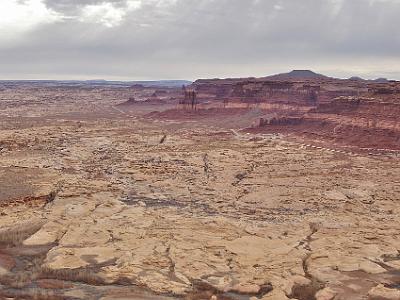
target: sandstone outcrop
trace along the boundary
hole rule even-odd
[[[203,100],[224,102],[265,103],[284,103],[295,104],[312,107],[318,104],[329,102],[336,97],[345,96],[356,96],[369,92],[368,83],[316,77],[318,78],[274,79],[262,78],[232,79],[197,80],[192,85]]]
[[[370,151],[377,150],[400,150],[400,124],[398,116],[400,112],[400,102],[395,101],[385,102],[376,98],[346,97],[341,97],[333,100],[330,103],[322,104],[301,116],[294,117],[290,116],[280,116],[267,120],[261,119],[259,125],[274,131],[296,133],[312,139],[318,139],[327,143],[332,143],[343,146],[353,146]]]
[[[398,290],[400,264],[399,209],[397,204],[400,193],[398,157],[390,154],[375,156],[360,152],[349,153],[305,144],[281,134],[267,132],[268,126],[283,129],[284,124],[270,125],[247,132],[240,129],[255,119],[277,120],[278,112],[268,114],[268,110],[238,107],[231,115],[222,108],[213,110],[222,113],[223,118],[213,121],[202,109],[192,114],[187,110],[188,120],[157,118],[161,113],[143,116],[148,109],[135,106],[136,111],[115,106],[127,91],[118,89],[108,98],[102,98],[102,109],[93,107],[91,97],[105,90],[72,90],[71,95],[85,94],[84,99],[72,98],[82,110],[78,113],[67,99],[64,113],[60,113],[63,103],[32,106],[20,107],[17,102],[0,111],[1,124],[0,139],[5,147],[0,153],[1,163],[0,192],[0,298],[101,299],[253,299],[296,299],[300,300],[357,299],[395,295]],[[265,103],[269,109],[279,109],[279,113],[294,110],[287,118],[296,117],[302,119],[334,114],[343,120],[353,118],[355,111],[364,118],[384,119],[386,113],[367,101],[354,109],[339,109],[348,98],[340,98],[309,111],[309,106],[278,103]],[[27,201],[14,200],[51,196],[50,200],[33,206]],[[17,118],[28,109],[41,117]],[[376,126],[392,125],[395,119],[394,113],[392,119],[378,122]],[[19,95],[29,87],[13,90],[12,95]],[[10,122],[5,114],[13,115],[18,121]],[[0,94],[4,99],[11,99],[10,95]],[[32,94],[40,98],[42,91]],[[290,124],[294,128],[302,124]],[[297,107],[307,108],[300,112]]]
[[[370,300],[399,300],[400,298],[400,291],[398,290],[384,287],[384,285],[380,284],[369,291],[368,295]]]

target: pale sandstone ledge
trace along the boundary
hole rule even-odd
[[[336,153],[306,148],[279,138],[242,135],[238,137],[229,132],[198,129],[172,131],[162,145],[156,143],[164,134],[163,130],[145,127],[146,137],[140,136],[141,125],[136,124],[122,132],[117,125],[94,123],[82,128],[56,127],[23,130],[24,135],[36,134],[41,143],[48,143],[51,154],[8,153],[2,157],[2,163],[9,166],[21,161],[32,172],[45,163],[57,170],[52,176],[38,173],[37,177],[58,191],[57,197],[42,207],[6,207],[0,219],[0,228],[14,229],[22,223],[32,224],[41,221],[37,229],[25,238],[20,246],[32,249],[48,246],[42,265],[50,274],[69,274],[77,271],[89,271],[98,280],[109,287],[121,283],[140,286],[162,295],[189,296],[200,283],[213,292],[208,299],[221,293],[245,296],[254,299],[302,299],[311,294],[318,300],[333,299],[338,296],[353,300],[355,295],[376,295],[382,287],[372,290],[377,284],[370,286],[367,282],[385,283],[393,279],[391,271],[399,269],[398,253],[400,246],[397,202],[400,188],[394,183],[400,174],[395,161]],[[81,299],[89,298],[88,290],[80,288],[67,293]],[[60,139],[59,135],[64,131],[72,133]],[[218,133],[218,139],[209,137]]]

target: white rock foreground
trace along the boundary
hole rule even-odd
[[[147,288],[153,293],[190,299],[197,287],[206,287],[211,291],[208,299],[222,295],[246,295],[253,299],[306,299],[311,296],[318,300],[337,299],[397,299],[399,291],[381,284],[397,280],[393,272],[400,269],[399,209],[397,204],[400,189],[388,179],[399,178],[400,170],[393,161],[300,149],[296,145],[280,139],[238,139],[225,133],[226,137],[211,140],[212,130],[183,130],[170,134],[162,146],[148,141],[157,141],[162,134],[160,128],[146,128],[147,141],[133,127],[121,132],[123,125],[107,126],[95,122],[78,130],[69,127],[29,128],[21,131],[25,136],[34,134],[52,150],[62,146],[69,150],[34,156],[28,153],[22,160],[27,167],[26,172],[36,172],[45,160],[50,166],[46,172],[37,176],[35,186],[46,185],[58,191],[55,199],[43,207],[5,207],[0,222],[1,228],[12,229],[20,223],[43,222],[41,228],[23,241],[24,247],[51,246],[41,266],[60,275],[73,270],[85,270],[109,286],[122,282]],[[2,157],[4,165],[14,165],[17,158],[11,153]],[[72,133],[59,141],[60,131]],[[82,300],[89,295],[83,292]]]

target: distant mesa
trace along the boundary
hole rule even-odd
[[[102,79],[96,79],[94,80],[90,80],[84,81],[88,84],[93,85],[127,85],[127,84],[137,88],[144,87],[144,88],[149,87],[156,87],[173,88],[180,87],[183,85],[189,85],[193,82],[185,80],[168,80],[138,81],[109,81]]]
[[[349,80],[358,81],[367,81],[377,83],[387,83],[390,81],[386,78],[379,78],[372,80],[363,79],[363,78],[356,76],[352,76],[354,77],[350,77]]]
[[[362,78],[357,76],[353,76],[349,78],[349,80],[358,81],[364,81],[366,80]]]
[[[107,83],[107,80],[101,79],[93,79],[89,80],[84,81],[89,84],[103,84]]]
[[[310,70],[294,70],[288,73],[283,73],[275,75],[265,77],[266,79],[273,80],[284,80],[305,79],[329,79],[330,77],[320,74],[314,72]]]
[[[176,87],[180,87],[184,85],[188,85],[192,84],[192,81],[182,80],[158,80],[156,81],[131,81],[130,83],[134,85],[140,85],[144,87],[169,87],[173,88]]]
[[[375,81],[373,82],[380,83],[387,83],[390,81],[386,78],[378,78],[372,81]]]
[[[146,87],[144,85],[137,83],[134,84],[133,85],[132,83],[131,88],[139,89],[143,89]]]
[[[347,79],[344,79],[336,77],[328,76],[315,72],[311,70],[292,70],[292,71],[285,73],[276,74],[258,78],[253,77],[237,78],[222,78],[202,79],[198,79],[194,82],[198,84],[201,83],[220,82],[222,81],[226,84],[231,84],[240,82],[245,80],[250,81],[313,81],[317,82],[320,81],[338,81],[346,80],[359,82],[370,83],[384,83],[395,82],[395,80],[388,80],[387,78],[367,79],[357,76],[353,76]]]

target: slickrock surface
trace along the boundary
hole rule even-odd
[[[400,280],[400,205],[400,170],[399,157],[393,153],[377,156],[339,152],[303,145],[276,134],[246,134],[197,120],[190,122],[141,119],[130,110],[118,112],[114,109],[115,101],[105,102],[103,108],[91,107],[84,100],[78,107],[68,106],[68,114],[60,115],[62,102],[46,110],[46,102],[37,104],[38,119],[17,119],[21,109],[7,111],[15,120],[0,130],[0,297],[18,298],[61,299],[266,299],[397,299]]]

